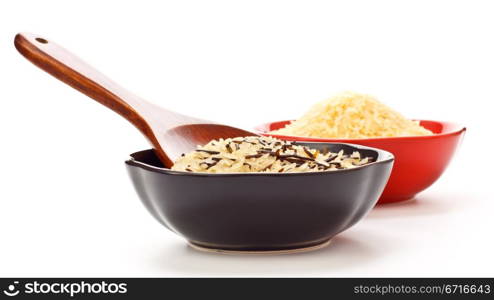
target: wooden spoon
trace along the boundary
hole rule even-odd
[[[213,139],[256,135],[256,134],[237,128],[187,116],[170,111],[159,107],[138,97],[121,87],[69,52],[51,41],[36,35],[24,33],[16,34],[14,44],[18,51],[26,58],[34,64],[55,77],[121,115],[141,131],[147,138],[154,148],[165,167],[171,167],[174,161],[183,153],[191,151],[198,145],[204,144]]]

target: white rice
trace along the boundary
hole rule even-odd
[[[418,121],[409,120],[397,112],[388,107],[369,95],[361,94],[350,92],[345,92],[316,104],[305,114],[297,120],[290,123],[283,128],[276,130],[270,132],[273,134],[305,137],[328,138],[349,138],[353,139],[364,138],[433,135],[431,131],[421,126]]]

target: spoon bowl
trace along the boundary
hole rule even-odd
[[[181,140],[181,144],[174,147],[168,147],[167,154],[172,157],[178,158],[182,154],[190,151],[196,148],[197,145],[202,145],[206,144],[212,140],[215,139],[234,137],[256,136],[256,134],[237,128],[225,125],[208,123],[210,124],[190,124],[182,125],[168,129],[164,133],[166,141],[174,141]]]

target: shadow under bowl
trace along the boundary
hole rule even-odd
[[[215,174],[180,172],[164,168],[152,149],[134,153],[126,163],[129,174],[139,196],[147,209],[161,224],[189,241],[192,245],[203,248],[236,251],[266,251],[285,250],[312,247],[325,243],[337,234],[355,224],[375,205],[387,182],[393,165],[393,155],[386,151],[348,144],[318,143],[296,143],[324,151],[338,152],[343,149],[347,154],[357,150],[364,156],[372,157],[374,162],[353,169],[308,173],[231,173]]]
[[[408,200],[414,198],[416,194],[424,190],[433,184],[443,173],[450,162],[464,135],[466,128],[457,124],[449,122],[426,120],[419,120],[421,126],[432,131],[435,135],[423,136],[391,137],[356,139],[316,138],[268,134],[271,131],[285,127],[291,121],[280,121],[263,124],[255,128],[260,135],[267,135],[290,141],[299,141],[342,143],[349,143],[378,148],[391,152],[395,157],[395,161],[390,179],[378,203],[388,203]]]

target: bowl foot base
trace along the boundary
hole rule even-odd
[[[291,249],[269,250],[230,250],[224,249],[210,248],[198,245],[188,241],[189,246],[194,249],[200,251],[212,253],[233,254],[272,254],[276,255],[281,254],[290,254],[306,252],[318,250],[323,248],[329,245],[332,239],[330,239],[318,244],[306,247],[296,248]]]

